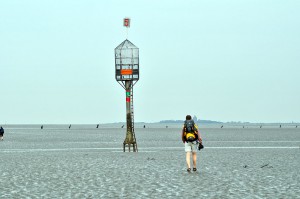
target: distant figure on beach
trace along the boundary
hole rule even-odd
[[[296,127],[297,129],[297,124]]]
[[[99,124],[97,124],[96,128],[99,128]]]
[[[122,125],[121,128],[124,128],[124,125]]]
[[[41,129],[43,129],[43,125],[42,124]]]
[[[168,126],[165,127],[168,128]]]
[[[0,128],[0,140],[3,141],[4,137],[3,139],[4,135],[4,130],[2,126]]]
[[[145,124],[143,127],[144,128],[146,128]]]
[[[69,130],[71,127],[71,123],[69,126]]]
[[[260,128],[262,128],[262,125],[260,125]]]
[[[280,127],[281,129],[281,124]]]
[[[197,150],[200,145],[203,146],[202,144],[202,140],[198,127],[192,119],[190,115],[187,115],[182,130],[182,140],[185,146],[186,157],[187,171],[190,172],[191,172],[191,164],[190,157],[191,159],[191,154],[192,152],[193,166],[193,171],[197,171],[196,163],[197,159]]]
[[[223,128],[223,125],[220,127]]]
[[[244,126],[243,127],[244,129]]]

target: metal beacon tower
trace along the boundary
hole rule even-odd
[[[130,153],[131,146],[134,152],[138,152],[137,144],[135,136],[134,127],[134,119],[133,96],[133,87],[139,79],[139,49],[132,43],[127,39],[115,48],[115,77],[117,82],[125,89],[126,93],[126,120],[127,126],[126,137],[123,143],[123,150],[124,152],[127,145]],[[129,29],[130,26],[130,19],[125,17],[124,22],[124,26]]]

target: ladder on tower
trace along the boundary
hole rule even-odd
[[[131,121],[132,125],[131,123],[132,128],[133,140],[135,146],[133,146],[135,149],[137,153],[138,151],[135,135],[134,124],[134,113],[133,98],[133,87],[132,85],[130,92],[130,105],[131,117]]]

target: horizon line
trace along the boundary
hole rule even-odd
[[[239,122],[232,121],[228,122],[221,122],[208,120],[204,120],[204,122],[198,121],[197,120],[198,123],[215,125],[220,124],[241,124],[239,125],[245,124],[243,125],[252,124],[257,124],[264,125],[269,124],[267,125],[274,124],[287,124],[291,125],[292,124],[296,125],[300,125],[300,122]],[[104,123],[0,123],[0,127],[2,125],[71,125],[95,125],[118,124],[126,124],[126,122],[106,122]],[[147,124],[179,124],[185,120],[161,120],[163,121],[153,122],[136,122],[134,123]]]

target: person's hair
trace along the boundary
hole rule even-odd
[[[187,115],[186,118],[186,120],[191,120],[193,118],[189,115]]]

